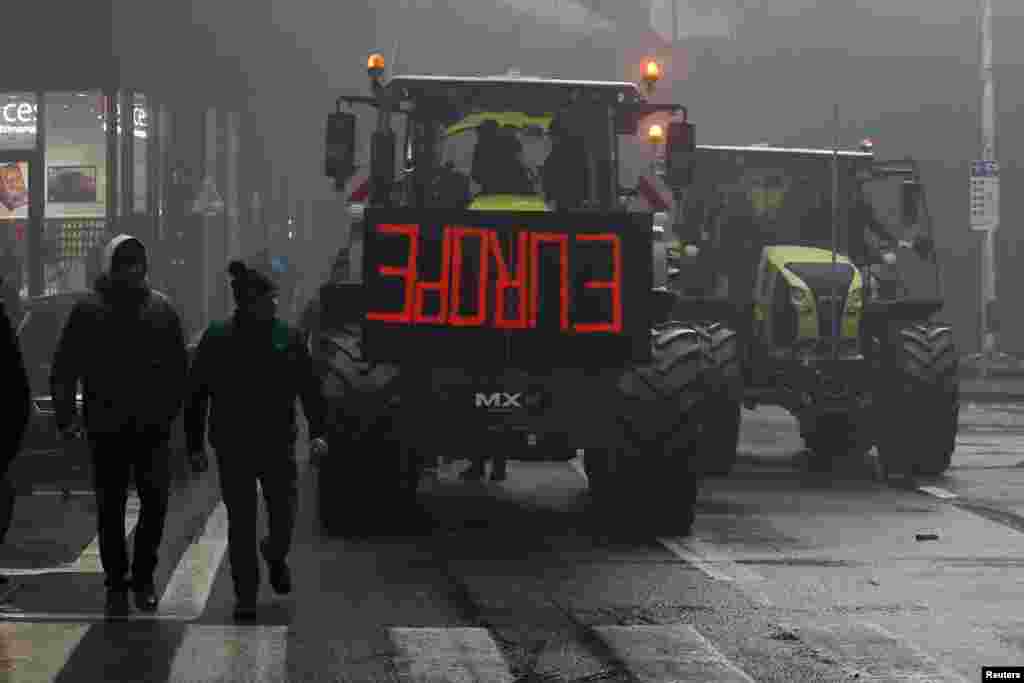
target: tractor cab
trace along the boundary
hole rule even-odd
[[[849,340],[858,338],[860,317],[871,303],[936,301],[942,285],[932,247],[929,223],[914,162],[878,162],[871,151],[838,150],[833,167],[833,150],[702,145],[697,148],[699,174],[689,195],[679,239],[689,250],[677,249],[680,275],[674,286],[682,294],[713,295],[730,301],[752,346],[797,356],[809,347],[825,347],[831,338],[842,348],[850,348]],[[833,196],[838,200],[839,211],[832,212]],[[898,183],[876,183],[886,179],[896,179]]]
[[[642,123],[652,123],[656,151],[662,151],[674,182],[681,187],[688,183],[693,149],[692,124],[687,123],[685,106],[647,101],[661,70],[653,60],[644,66],[643,77],[648,92],[633,82],[569,80],[527,77],[512,73],[496,76],[440,76],[398,75],[383,79],[383,58],[374,54],[368,62],[373,94],[366,96],[341,96],[337,111],[328,117],[326,174],[340,187],[356,172],[356,115],[344,105],[368,104],[378,112],[370,148],[370,205],[503,211],[624,210],[624,200],[637,192],[621,185],[620,140],[638,138]]]

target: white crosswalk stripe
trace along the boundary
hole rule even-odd
[[[90,628],[88,624],[26,623],[0,623],[0,679],[7,683],[40,683],[55,680],[68,660]]]
[[[594,629],[639,683],[675,683],[679,681],[700,681],[704,683],[754,683],[753,679],[724,656],[705,638],[689,624],[665,625],[605,626]]]
[[[167,683],[191,683],[196,682],[211,683],[244,681],[248,683],[283,683],[287,681],[286,660],[287,626],[252,626],[190,625],[172,663],[171,673]]]
[[[163,594],[160,604],[162,613],[187,618],[197,618],[202,614],[211,591],[213,583],[226,551],[227,543],[228,517],[225,505],[221,501],[213,511],[207,521],[203,534],[189,546],[178,563]]]
[[[476,628],[391,628],[388,633],[396,649],[394,664],[402,681],[406,683],[511,683],[515,680],[496,644],[486,629]]]
[[[891,633],[879,625],[863,621],[852,620],[837,622],[816,624],[812,622],[801,624],[800,637],[804,643],[827,651],[838,657],[851,676],[860,681],[883,681],[895,683],[967,683],[967,679],[954,672],[947,670],[912,644]]]
[[[800,639],[806,644],[828,653],[853,676],[862,681],[879,681],[933,683],[965,683],[965,679],[955,672],[949,671],[905,639],[893,634],[874,623],[853,619],[823,623],[806,616],[799,625]],[[715,580],[732,583],[743,590],[747,596],[762,607],[772,607],[773,603],[763,590],[767,580],[759,574],[735,562],[726,548],[694,538],[686,539],[660,538],[659,542],[674,554]]]

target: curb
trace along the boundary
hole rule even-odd
[[[800,457],[800,453],[787,453],[775,455],[762,455],[751,453],[738,452],[735,463],[739,464],[754,465],[765,467],[782,467],[791,466],[797,462]]]
[[[1005,403],[1024,402],[1024,393],[1002,392],[960,392],[960,403],[970,402],[973,403]]]

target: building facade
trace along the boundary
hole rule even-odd
[[[46,0],[18,10],[24,19],[12,49],[25,58],[0,78],[0,248],[6,273],[25,297],[88,289],[99,271],[101,249],[114,234],[127,233],[141,237],[149,248],[151,281],[179,305],[191,334],[230,307],[224,268],[228,258],[241,255],[240,230],[262,220],[258,211],[253,215],[251,196],[266,191],[270,176],[265,161],[251,158],[244,115],[248,88],[239,61],[218,54],[216,40],[205,27],[194,25],[182,7],[147,3],[143,9],[121,0],[87,3]]]

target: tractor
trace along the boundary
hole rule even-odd
[[[813,469],[829,469],[837,458],[858,457],[874,447],[885,472],[895,475],[939,475],[949,467],[958,428],[958,359],[951,326],[932,319],[943,307],[942,282],[931,223],[918,165],[912,160],[876,161],[871,140],[864,141],[858,149],[798,149],[763,146],[699,145],[696,150],[697,180],[689,187],[675,226],[671,287],[684,299],[720,304],[719,319],[738,331],[744,406],[779,405],[796,417]],[[705,442],[706,473],[726,476],[735,463],[741,410],[722,407]]]
[[[376,124],[369,137],[368,201],[351,205],[351,244],[303,317],[345,458],[377,462],[380,472],[360,482],[360,491],[411,510],[424,469],[441,456],[465,456],[481,449],[506,448],[510,460],[535,458],[531,443],[554,444],[543,457],[571,459],[582,449],[591,510],[600,519],[647,531],[686,535],[693,521],[698,488],[697,442],[711,408],[741,400],[734,333],[720,322],[698,324],[672,315],[677,296],[668,289],[664,215],[631,209],[638,190],[621,184],[620,142],[642,140],[642,128],[654,117],[669,185],[682,194],[692,175],[694,130],[683,106],[649,101],[661,67],[651,60],[642,67],[641,83],[524,77],[516,73],[494,76],[384,75],[383,57],[374,54],[367,62],[371,93],[341,96],[327,121],[325,171],[340,191],[356,174],[356,105],[372,107]],[[338,481],[321,471],[321,524],[328,533],[350,534],[365,515],[332,514]]]

